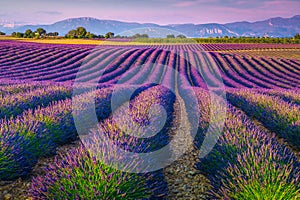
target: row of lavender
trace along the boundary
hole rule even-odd
[[[295,153],[284,144],[279,142],[277,136],[273,133],[266,132],[254,123],[245,113],[228,104],[226,115],[225,126],[220,136],[211,152],[205,157],[200,159],[197,168],[211,180],[212,187],[208,194],[212,199],[295,199],[299,198],[300,192],[300,186],[299,182],[300,176],[300,165],[297,153]],[[292,144],[299,146],[299,133],[300,107],[296,105],[294,99],[299,99],[299,92],[283,90],[279,91],[269,90],[235,90],[228,93],[228,97],[229,102],[238,107],[242,108],[248,114],[257,118],[281,137],[285,137]],[[204,90],[194,87],[184,87],[181,94],[191,98],[196,94],[200,113],[198,133],[195,138],[195,147],[200,149],[205,137],[209,137],[207,130],[212,120],[211,113],[213,109],[222,110],[222,105],[216,101],[212,104],[210,93]],[[196,113],[189,113],[189,118],[192,119],[196,116]],[[285,97],[282,99],[277,96]]]
[[[244,198],[248,195],[260,195],[271,197],[278,195],[286,194],[281,198],[286,198],[287,193],[292,198],[299,194],[299,163],[294,154],[283,145],[278,143],[274,135],[269,135],[256,126],[242,113],[229,106],[225,129],[223,135],[211,154],[200,162],[199,169],[206,172],[212,181],[214,187],[210,194],[216,197]],[[64,100],[47,107],[25,112],[21,116],[7,120],[2,120],[1,125],[1,164],[1,179],[9,179],[24,175],[30,171],[38,157],[55,154],[55,146],[76,138],[75,130],[71,115],[70,100]],[[66,197],[79,198],[86,195],[96,197],[103,195],[95,191],[102,191],[108,181],[116,182],[119,187],[134,187],[125,183],[128,179],[140,186],[126,195],[133,195],[150,194],[143,181],[138,177],[114,172],[109,168],[98,168],[100,163],[94,158],[90,158],[86,151],[82,148],[76,149],[66,156],[66,161],[57,161],[57,165],[49,167],[49,176],[37,178],[33,185],[32,192],[35,196],[54,198],[64,190]],[[244,109],[246,113],[266,122],[267,127],[279,127],[273,131],[283,137],[287,137],[291,143],[300,141],[295,138],[299,132],[299,97],[298,91],[284,90],[234,90],[229,92],[229,101],[235,105]],[[172,94],[165,89],[157,86],[142,93],[132,101],[136,122],[147,123],[147,108],[156,101],[166,106],[172,105],[173,99]],[[144,151],[152,145],[148,141],[142,142],[124,136],[113,120],[109,118],[100,124],[111,139],[115,139],[117,145],[127,148],[135,146],[135,151]],[[198,98],[201,114],[199,130],[202,134],[209,121],[208,93],[203,90],[195,89]],[[96,96],[100,97],[96,103],[99,107],[98,116],[105,118],[109,116],[108,108],[110,100],[111,89],[107,88],[98,91]],[[80,182],[83,174],[88,172],[91,189],[86,194],[86,184],[74,185],[75,177]],[[100,176],[93,170],[100,170],[102,185],[95,189],[93,183],[95,176]],[[157,141],[166,141],[165,130],[156,141],[157,149],[166,143],[159,144]],[[113,194],[108,191],[107,195],[124,195],[124,189],[112,190]],[[120,116],[122,121],[128,121],[125,114]],[[25,85],[22,88],[34,88],[39,86]],[[183,95],[188,95],[189,90],[185,88]],[[11,86],[1,86],[10,88],[10,91],[21,92],[13,90]],[[172,107],[168,107],[169,112],[172,117]],[[55,171],[58,178],[52,178]],[[68,188],[57,187],[62,184]],[[267,186],[259,188],[262,184]],[[254,190],[254,194],[248,192]],[[81,194],[74,191],[81,191]],[[220,185],[219,180],[223,180]],[[240,175],[236,176],[237,171]]]
[[[121,172],[108,165],[102,160],[88,151],[89,146],[85,145],[75,149],[64,155],[62,161],[56,160],[54,164],[48,167],[46,176],[37,177],[33,182],[31,193],[36,198],[58,198],[62,195],[66,198],[76,199],[77,198],[108,198],[112,197],[127,198],[144,198],[161,192],[154,188],[155,182],[162,180],[155,178],[153,174],[146,174],[142,176]],[[0,155],[0,180],[11,180],[21,176],[26,176],[32,169],[39,158],[56,154],[56,146],[68,143],[78,137],[72,114],[72,102],[69,98],[68,100],[54,101],[47,107],[38,107],[38,105],[32,110],[24,110],[22,114],[10,119],[2,119],[0,122],[0,144],[1,148]],[[173,108],[175,97],[173,93],[165,87],[152,85],[146,85],[139,88],[134,94],[130,103],[130,114],[135,124],[142,126],[149,123],[149,110],[153,104],[159,104],[164,106],[168,116],[165,126],[155,137],[142,140],[130,136],[128,130],[137,131],[128,120],[128,113],[117,115],[123,126],[121,128],[111,116],[110,104],[113,91],[115,95],[122,95],[126,90],[130,90],[130,86],[115,89],[111,87],[100,89],[95,91],[96,103],[96,112],[99,119],[102,130],[101,134],[105,134],[108,137],[120,148],[147,152],[165,145],[169,141],[167,133],[172,122]],[[89,92],[75,97],[83,104],[77,105],[77,112],[86,110],[86,103],[93,103],[88,101],[88,95],[95,95],[91,92]],[[15,89],[11,86],[1,86],[3,90],[8,87],[6,97],[25,95],[26,92]],[[40,89],[41,85],[33,85],[25,84],[20,86],[30,93],[34,97],[40,94],[33,92]],[[95,138],[89,145],[97,144],[97,138]],[[98,150],[105,155],[105,149],[102,148]],[[123,102],[117,102],[121,105]],[[123,159],[119,157],[115,159]]]
[[[141,47],[137,46],[114,47],[110,46],[101,46],[94,50],[90,47],[82,47],[65,45],[60,48],[54,45],[47,47],[30,44],[28,48],[23,50],[17,48],[13,48],[14,43],[8,43],[11,45],[1,46],[3,53],[0,60],[0,78],[34,81],[49,81],[62,82],[78,80],[84,82],[92,82],[99,81],[99,83],[112,84],[118,83],[119,79],[123,84],[127,79],[129,84],[134,84],[142,81],[147,82],[146,78],[142,79],[140,74],[145,74],[143,68],[149,69],[148,73],[155,73],[151,76],[156,76],[155,82],[161,82],[166,78],[165,71],[171,71],[174,66],[178,65],[180,59],[185,59],[184,66],[185,70],[181,74],[187,78],[191,85],[205,88],[204,80],[217,73],[208,68],[215,68],[220,72],[225,85],[230,88],[295,88],[299,87],[300,80],[299,76],[300,70],[300,65],[299,61],[286,59],[270,58],[246,57],[215,53],[207,54],[198,49],[189,48],[189,45],[169,45],[169,50],[155,46],[152,48],[145,46]],[[214,80],[206,84],[215,85]],[[178,59],[178,55],[183,58]],[[153,77],[149,77],[151,82]]]

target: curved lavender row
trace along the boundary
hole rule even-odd
[[[195,56],[193,51],[188,51],[186,57],[187,55],[186,59],[188,60],[188,66],[191,79],[192,82],[195,86],[203,88],[207,88],[205,81],[204,81],[202,76],[198,70],[197,69],[197,63],[195,59]]]
[[[244,57],[243,59],[236,56],[233,57],[225,55],[224,58],[227,63],[241,76],[249,81],[253,82],[253,83],[259,87],[266,88],[277,88],[277,86],[274,86],[273,81],[270,79],[266,79],[266,77],[261,75],[255,68],[244,60]]]
[[[30,78],[34,80],[44,80],[43,77],[45,77],[45,80],[49,79],[50,76],[51,78],[51,74],[56,73],[63,72],[64,70],[68,71],[67,70],[73,69],[73,70],[77,68],[81,65],[83,60],[88,54],[88,52],[83,52],[79,54],[70,59],[56,65],[53,63],[49,63],[51,66],[45,68],[34,73],[30,73],[30,75],[25,78]],[[52,80],[55,81],[55,79]],[[37,77],[39,78],[36,78]]]
[[[70,53],[74,53],[76,51],[72,50],[68,50],[68,51],[61,49],[63,50],[57,50],[55,51],[52,49],[46,49],[48,50],[40,51],[39,51],[38,55],[34,54],[30,54],[30,56],[25,56],[23,61],[16,61],[5,64],[6,65],[10,65],[14,70],[18,70],[24,65],[30,65],[28,66],[36,65],[40,65],[56,59],[60,57],[64,56]],[[53,55],[54,51],[55,53],[57,54]]]
[[[223,80],[217,64],[209,53],[207,53],[201,52],[197,54],[201,60],[202,58],[203,60],[202,70],[204,78],[206,84],[213,86],[211,87],[221,88],[223,84]],[[232,84],[234,83],[229,83]]]
[[[257,85],[249,81],[243,77],[238,75],[238,73],[225,61],[224,60],[218,53],[213,53],[211,52],[210,54],[213,58],[214,60],[217,64],[220,70],[221,76],[226,86],[232,88],[242,88],[246,87],[250,88],[257,87]]]
[[[126,83],[126,82],[134,77],[138,72],[142,70],[143,66],[147,61],[148,60],[150,55],[156,50],[153,49],[147,49],[140,57],[140,58],[135,60],[131,67],[124,73],[108,81],[107,83],[114,84],[122,84]]]
[[[96,55],[92,57],[88,56],[85,61],[80,67],[80,71],[76,74],[70,74],[75,78],[76,76],[77,80],[75,81],[87,82],[99,77],[100,74],[104,72],[105,68],[108,65],[115,62],[119,63],[118,62],[117,58],[124,54],[128,55],[135,50],[129,51],[126,49],[119,49],[113,48],[106,51],[103,51],[106,49],[96,49],[94,53]],[[62,77],[54,80],[64,81],[67,77],[70,78],[69,76],[64,76]]]
[[[261,72],[256,69],[255,64],[251,63],[246,57],[239,58],[241,57],[235,56],[232,58],[238,65],[239,63],[243,71],[253,77],[252,80],[256,82],[260,86],[266,88],[282,88],[282,86],[279,82],[279,84],[273,80],[261,74]]]
[[[149,88],[139,93],[135,94],[134,98],[130,101],[129,110],[130,113],[125,113],[126,108],[120,107],[121,110],[118,110],[118,114],[113,116],[118,118],[118,122],[123,122],[120,126],[112,116],[100,123],[103,133],[114,142],[114,144],[127,151],[142,152],[144,153],[154,151],[159,149],[166,145],[169,141],[169,137],[168,132],[173,120],[174,104],[175,100],[175,96],[170,90],[162,86],[158,85]],[[152,105],[161,105],[166,110],[167,118],[161,130],[153,136],[146,138],[138,138],[129,134],[132,132],[135,134],[141,133],[142,127],[146,127],[153,130],[153,125],[157,125],[158,121],[151,121],[156,124],[148,124],[150,119],[149,113]],[[157,112],[151,114],[152,120],[160,120],[161,113],[157,111]],[[133,145],[135,144],[140,144],[137,146]]]
[[[121,75],[127,71],[137,60],[138,59],[144,54],[146,50],[144,49],[139,49],[135,51],[130,55],[130,56],[118,59],[118,62],[112,64],[107,66],[104,71],[108,70],[108,73],[107,73],[100,77],[99,81],[97,82],[102,83],[103,83],[111,80]]]
[[[169,54],[168,59],[166,63],[167,66],[166,67],[165,72],[162,78],[161,84],[166,87],[172,90],[173,92],[175,89],[175,61],[172,57],[174,56],[174,53],[171,51]]]
[[[62,79],[65,81],[71,80],[66,77],[72,76],[72,79],[75,79],[77,73],[79,69],[82,64],[84,57],[88,55],[87,53],[83,52],[84,55],[83,56],[82,54],[80,59],[73,60],[70,65],[64,63],[60,64],[61,66],[61,67],[54,65],[52,68],[54,69],[47,71],[47,70],[43,73],[39,74],[39,72],[35,75],[32,76],[33,80],[48,80],[59,81]],[[39,78],[34,78],[37,77]]]
[[[31,60],[31,62],[27,63],[16,63],[18,64],[16,68],[12,65],[14,71],[17,72],[23,69],[23,65],[24,66],[33,70],[36,69],[42,69],[45,67],[50,67],[52,63],[52,65],[58,64],[67,60],[75,56],[80,53],[85,52],[89,52],[85,50],[80,50],[76,51],[72,50],[66,50],[54,51],[52,50],[51,52],[47,53],[46,52],[42,55],[47,57],[41,61],[35,62]],[[56,53],[55,54],[55,55],[52,54]]]
[[[67,61],[65,59],[61,58],[57,60],[52,60],[54,61],[50,62],[47,64],[39,66],[28,66],[30,65],[26,66],[27,65],[19,67],[19,69],[15,71],[14,71],[13,67],[10,71],[12,73],[7,76],[12,76],[16,76],[16,77],[28,74],[32,74],[36,71],[42,70],[40,71],[46,71],[47,67],[48,69],[49,64],[58,64],[59,62],[60,61],[70,62],[69,60]],[[28,68],[27,70],[25,69]],[[24,71],[25,70],[27,71]]]
[[[73,109],[71,100],[67,98],[67,100],[55,102],[44,108],[39,108],[33,111],[29,110],[20,115],[14,119],[0,121],[0,138],[1,144],[0,148],[5,152],[0,151],[0,160],[6,160],[6,162],[0,163],[0,168],[11,173],[4,173],[0,178],[2,180],[13,179],[27,174],[31,170],[35,163],[30,160],[36,160],[38,157],[51,155],[55,154],[57,145],[61,145],[73,140],[78,137],[75,125],[73,119]],[[109,116],[111,112],[111,95],[113,91],[113,88],[104,88],[95,91],[95,97],[96,113],[99,120],[103,120]],[[76,111],[82,110],[83,112],[86,108],[86,104],[90,103],[86,95],[92,95],[92,92],[74,97],[81,103],[76,107]],[[121,95],[124,88],[116,89],[116,95]],[[149,86],[144,86],[139,91],[149,88]],[[18,144],[14,144],[18,138],[18,141],[21,136],[20,142]],[[124,103],[122,98],[118,100],[120,104]],[[89,87],[86,89],[83,88],[83,92],[88,92]],[[18,149],[14,150],[15,145],[17,145]],[[126,87],[127,91],[131,87]]]
[[[7,95],[3,97],[0,97],[0,118],[5,118],[3,117],[9,118],[13,116],[16,116],[20,114],[24,111],[28,109],[33,109],[39,106],[46,106],[52,102],[52,101],[61,100],[65,99],[69,97],[70,98],[72,94],[72,88],[68,88],[59,86],[49,86],[51,87],[41,88],[37,89],[27,93],[19,93],[11,95]]]
[[[287,61],[288,60],[283,59],[279,59],[271,58],[271,60],[279,65],[283,66],[285,68],[292,73],[298,75],[296,74],[300,73],[300,70],[297,70],[297,69],[292,63]]]
[[[183,51],[179,51],[175,53],[172,58],[173,58],[174,62],[175,62],[175,66],[178,73],[176,74],[179,76],[177,76],[179,84],[180,85],[188,86],[193,84],[188,76],[187,69],[187,64],[186,60],[184,56],[184,52]]]
[[[5,77],[10,77],[26,79],[37,77],[39,77],[39,79],[46,74],[50,74],[56,71],[60,71],[64,69],[65,68],[64,66],[72,67],[72,65],[76,64],[73,62],[81,63],[82,59],[87,55],[88,55],[88,52],[75,52],[74,54],[75,56],[70,59],[62,58],[60,58],[56,60],[49,60],[49,63],[45,64],[46,65],[32,66],[26,65],[21,67],[19,70],[15,71],[11,70],[9,75]],[[72,56],[72,55],[73,54],[69,55]]]
[[[300,84],[299,78],[293,74],[288,70],[279,65],[274,62],[269,60],[266,58],[258,58],[254,57],[252,58],[257,64],[261,71],[264,71],[265,74],[275,80],[279,82],[283,83],[287,85],[290,85],[294,87]]]
[[[154,52],[155,52],[155,49],[145,49],[144,47],[143,52],[143,53],[139,55],[139,57],[133,60],[129,58],[126,59],[124,63],[120,63],[121,67],[123,65],[125,69],[125,71],[123,69],[119,69],[118,71],[123,70],[124,72],[125,73],[116,73],[118,74],[111,73],[110,77],[111,78],[104,83],[115,84],[128,84],[128,81],[132,79],[136,74],[141,73],[141,71],[145,69],[144,64],[148,62],[149,60],[150,55]]]
[[[178,62],[179,60],[179,73],[182,77],[180,78],[185,79],[192,85],[194,84],[191,77],[190,69],[190,65],[189,58],[186,53],[185,51],[179,51],[178,54],[179,58]]]
[[[43,55],[43,53],[40,48],[39,50],[38,48],[36,49],[30,49],[30,51],[29,52],[27,48],[27,51],[25,50],[18,52],[19,51],[15,52],[12,53],[17,55],[15,55],[7,54],[10,56],[3,60],[1,60],[1,68],[7,64],[11,63],[12,64],[18,63],[19,61],[23,62],[21,61],[27,60],[33,58],[37,55]],[[53,49],[49,49],[48,51],[50,51]],[[47,48],[46,50],[47,52]]]
[[[163,75],[163,73],[165,69],[166,65],[165,64],[167,56],[168,58],[169,52],[164,50],[159,56],[155,62],[152,70],[148,76],[144,81],[143,84],[152,83],[160,83],[161,79]],[[143,66],[146,67],[148,66]]]
[[[253,124],[249,118],[239,111],[230,106],[227,110],[227,117],[224,130],[216,145],[210,154],[200,160],[196,167],[211,180],[212,188],[209,192],[211,199],[254,199],[253,193],[247,193],[247,190],[255,191],[261,195],[271,195],[266,198],[271,199],[278,194],[283,195],[283,199],[289,199],[289,195],[293,197],[299,194],[299,184],[300,172],[299,174],[300,164],[295,154],[284,146],[279,144],[275,138],[275,135],[270,135],[260,130]],[[195,144],[196,148],[200,148],[206,133],[210,120],[210,97],[208,92],[202,89],[196,88],[192,88],[183,90],[189,99],[193,96],[191,92],[196,93],[200,113],[199,124],[194,124],[195,127],[198,127],[198,133],[195,139]],[[190,119],[195,117],[192,112],[188,114]],[[263,189],[262,185],[274,186],[264,188]],[[257,183],[258,188],[254,183]]]
[[[99,154],[98,156],[90,153],[87,148],[91,148],[88,146],[83,147],[82,144],[79,148],[73,149],[64,155],[59,155],[59,159],[55,159],[54,163],[47,167],[45,176],[41,176],[35,177],[32,182],[30,193],[34,199],[149,199],[151,192],[148,187],[147,182],[151,177],[144,175],[131,174],[119,171],[113,168],[115,166],[106,165],[104,161],[107,153],[106,149],[102,147],[96,147]],[[97,137],[89,142],[94,149],[96,144],[99,144]],[[125,159],[120,156],[114,158],[117,159]]]
[[[0,153],[0,160],[6,160],[6,162],[0,162],[0,168],[11,173],[1,174],[0,178],[1,180],[12,179],[25,175],[31,170],[35,163],[31,163],[31,160],[37,159],[38,157],[52,155],[56,152],[56,146],[62,144],[66,143],[77,138],[77,133],[72,114],[72,101],[69,99],[56,102],[48,106],[48,107],[36,109],[35,111],[29,110],[20,115],[16,119],[4,120],[0,120],[0,134],[1,144],[0,149],[4,151],[4,153]],[[109,115],[110,102],[109,100],[112,89],[103,89],[96,92],[96,112],[101,120]],[[78,97],[84,104],[86,95],[82,95]],[[14,144],[17,138],[21,142]],[[77,109],[85,109],[83,106]],[[14,151],[15,146],[19,148]]]
[[[166,74],[169,67],[168,63],[169,65],[169,63],[171,52],[169,51],[167,51],[164,60],[161,61],[157,61],[161,63],[159,65],[163,68],[162,71],[161,75],[159,76],[160,78],[156,81],[160,84],[162,84],[164,80]],[[170,85],[165,85],[165,87],[166,87],[170,89],[171,89]]]
[[[299,149],[300,145],[300,107],[289,103],[284,101],[280,98],[258,93],[254,91],[249,90],[245,90],[233,91],[235,90],[229,91],[227,97],[231,104],[240,108],[246,112],[247,114],[256,118],[262,122],[265,126],[276,133],[281,137],[285,139],[296,148]]]
[[[284,71],[276,69],[276,66],[273,64],[262,58],[258,60],[257,58],[253,57],[252,56],[252,60],[258,65],[255,65],[260,72],[266,76],[271,78],[275,81],[279,82],[282,84],[286,85],[287,87],[291,85],[293,87],[295,87],[296,86],[298,81],[297,79],[293,79],[291,76],[287,76],[287,73]]]
[[[129,84],[142,84],[143,82],[146,78],[150,72],[159,55],[162,53],[162,50],[159,50],[155,49],[151,54],[143,65],[142,69],[141,70],[137,72],[137,74],[127,81],[124,83]],[[147,74],[147,76],[144,75]]]
[[[33,54],[28,55],[24,55],[25,57],[20,58],[22,59],[18,59],[11,61],[5,62],[2,64],[1,65],[1,69],[4,73],[6,69],[7,70],[12,70],[16,69],[16,70],[22,67],[23,64],[18,65],[19,63],[26,62],[28,60],[34,59],[36,55],[37,56],[44,56],[44,57],[49,53],[53,52],[52,50],[48,49],[49,50],[44,50],[46,51],[45,53],[47,54],[44,54],[44,52],[38,51],[38,55],[34,54],[34,52],[32,52]]]
[[[300,164],[295,155],[289,150],[277,142],[274,135],[269,135],[261,131],[244,115],[233,108],[229,108],[224,132],[219,140],[217,145],[211,154],[200,162],[200,169],[204,168],[209,169],[208,176],[212,182],[213,186],[211,193],[214,198],[227,199],[251,199],[255,198],[264,199],[292,199],[299,195],[299,188],[300,186],[298,181],[300,177],[299,168]]]
[[[108,50],[103,49],[99,49],[94,51],[88,55],[82,60],[78,60],[68,66],[69,65],[64,66],[60,69],[58,74],[55,74],[54,78],[52,74],[52,77],[50,73],[44,77],[47,79],[51,79],[54,81],[63,81],[74,80],[78,75],[78,77],[83,76],[86,74],[90,73],[90,70],[95,70],[94,68],[90,69],[90,66],[94,66],[93,63],[102,62],[104,61],[102,60],[103,56],[105,56],[114,57],[116,52],[119,52],[112,49],[106,49]],[[79,72],[78,73],[79,68],[83,71]],[[41,77],[40,80],[43,80],[43,77]],[[110,55],[111,51],[112,52],[114,53]]]
[[[0,59],[1,58],[5,58],[10,57],[9,54],[18,52],[22,53],[27,51],[23,48],[22,48],[15,46],[14,48],[3,45],[0,45],[1,53]]]
[[[270,66],[272,70],[272,66],[275,69],[279,76],[281,76],[285,78],[289,78],[292,81],[298,82],[299,85],[300,83],[300,78],[297,73],[295,73],[293,68],[291,68],[288,66],[279,62],[274,59],[270,58],[263,58],[259,59],[262,60],[266,63],[268,63],[264,66]]]
[[[300,71],[300,65],[299,61],[290,59],[289,61],[291,62],[296,69]],[[282,60],[283,60],[283,59],[282,58]]]
[[[209,53],[211,54],[219,65],[219,66],[222,72],[223,70],[224,72],[222,76],[224,78],[228,76],[229,77],[239,84],[240,84],[240,87],[237,88],[242,88],[247,87],[249,88],[260,87],[252,81],[251,80],[247,75],[248,74],[241,73],[240,70],[237,70],[235,69],[239,67],[232,67],[232,65],[236,64],[233,62],[229,62],[222,56],[218,53],[214,53],[213,52]]]
[[[287,84],[285,80],[282,81],[282,78],[279,77],[275,75],[271,71],[264,69],[264,65],[263,67],[260,62],[255,62],[255,58],[253,57],[249,58],[245,57],[243,58],[252,68],[253,66],[253,70],[254,70],[263,78],[259,78],[265,81],[270,83],[271,84],[275,85],[279,88],[283,88],[288,89],[292,87],[294,87]]]
[[[16,58],[15,59],[7,58],[8,59],[4,60],[4,63],[1,63],[2,65],[10,63],[12,65],[20,63],[25,64],[29,64],[34,61],[38,61],[39,62],[43,60],[47,54],[53,52],[57,52],[61,54],[63,54],[64,51],[75,52],[79,50],[83,50],[84,49],[60,48],[54,48],[48,47],[50,48],[41,47],[37,48],[39,47],[33,49],[28,47],[24,53],[22,51],[20,52],[16,52],[17,55],[11,55],[12,58]]]

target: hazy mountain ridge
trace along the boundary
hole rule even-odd
[[[8,27],[0,24],[0,31],[3,31],[9,34],[15,31],[23,32],[27,29],[35,30],[36,28],[41,27],[50,32],[58,31],[60,35],[65,35],[69,30],[74,29],[79,26],[83,26],[90,32],[98,34],[104,34],[109,31],[113,32],[117,34],[134,29],[138,30],[144,28],[150,28],[144,30],[143,33],[148,33],[147,31],[152,27],[171,30],[175,33],[181,33],[189,37],[204,37],[229,36],[259,36],[282,37],[290,37],[300,32],[300,14],[290,18],[283,18],[279,17],[255,22],[236,22],[224,24],[213,23],[205,24],[183,24],[161,25],[150,23],[144,23],[146,24],[131,22],[123,22],[115,20],[103,20],[87,17],[66,19],[50,25],[29,25],[14,27]],[[149,34],[155,36],[158,34],[153,34],[152,28]]]

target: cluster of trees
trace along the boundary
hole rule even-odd
[[[94,34],[89,32],[83,27],[78,27],[75,29],[73,29],[68,32],[65,36],[65,38],[72,38],[70,39],[77,38],[100,38],[98,37],[103,38],[100,36],[98,36]]]
[[[70,38],[72,39],[77,38],[81,39],[79,38],[91,38],[89,39],[96,38],[104,38],[109,39],[107,38],[112,38],[114,37],[114,33],[110,32],[109,32],[104,35],[97,35],[87,31],[84,27],[78,27],[75,29],[73,29],[68,32],[65,36],[65,38]]]
[[[182,39],[187,37],[183,35],[182,34],[178,35],[175,37],[175,35],[174,34],[170,34],[165,37],[169,38],[181,38]]]
[[[0,35],[7,35],[5,33],[0,31]]]
[[[133,39],[138,38],[149,38],[149,35],[147,34],[140,34],[138,33],[132,36],[125,36],[117,35],[113,37],[116,38],[125,38],[130,39],[135,38]]]
[[[136,39],[145,38],[149,38],[149,35],[147,34],[140,34],[138,33],[132,36],[122,36],[118,35],[114,37],[116,38],[131,38]],[[182,35],[181,34],[176,36],[176,37],[175,36],[174,34],[169,34],[171,35],[167,35],[166,38],[179,38],[180,39],[186,38],[186,36]]]
[[[39,38],[52,37],[56,37],[60,34],[57,32],[51,32],[47,33],[45,29],[41,28],[37,28],[36,31],[32,31],[31,29],[27,29],[24,33],[20,32],[14,32],[10,35],[13,37],[22,38]]]

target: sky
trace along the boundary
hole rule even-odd
[[[167,24],[188,23],[193,23],[197,24],[204,23],[225,23],[239,21],[250,21],[250,22],[262,20],[274,17],[281,17],[288,18],[300,14],[300,0],[180,0],[90,0],[0,0],[0,21],[14,21],[23,24],[49,24],[69,18],[84,17],[92,17],[100,19],[108,19],[124,21],[128,22],[155,23],[163,25]]]

